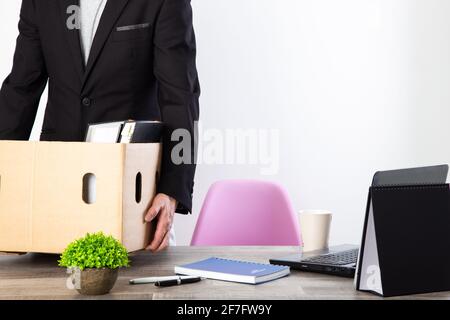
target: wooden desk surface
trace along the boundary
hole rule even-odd
[[[0,299],[134,299],[286,299],[382,299],[374,295],[354,291],[352,279],[296,271],[292,270],[291,275],[285,278],[255,286],[250,285],[210,280],[206,280],[194,284],[165,288],[157,288],[153,284],[141,285],[129,285],[128,281],[133,278],[151,276],[173,275],[173,269],[174,265],[184,264],[213,256],[267,263],[269,258],[283,256],[297,252],[298,248],[292,247],[172,247],[165,252],[157,254],[146,252],[139,252],[131,255],[132,267],[120,271],[119,279],[109,295],[98,297],[87,297],[79,295],[76,291],[67,289],[66,284],[67,275],[65,269],[57,267],[57,261],[59,257],[55,255],[31,254],[20,256],[0,256]],[[427,299],[450,299],[450,292],[402,297],[405,299],[416,298]]]

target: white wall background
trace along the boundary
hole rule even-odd
[[[359,242],[368,186],[375,170],[450,162],[450,125],[450,19],[450,2],[445,0],[193,0],[198,46],[198,66],[202,84],[201,117],[204,128],[279,128],[281,136],[279,174],[263,178],[256,166],[216,166],[200,165],[197,173],[193,216],[177,216],[176,223],[179,244],[189,243],[202,201],[210,184],[217,180],[231,178],[254,178],[278,181],[288,189],[296,209],[314,208],[331,209],[334,213],[331,242]],[[6,77],[10,70],[15,41],[20,0],[0,1],[0,78]],[[37,139],[42,119],[42,107],[32,137]]]

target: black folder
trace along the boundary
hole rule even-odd
[[[450,291],[450,193],[449,184],[440,184],[372,186],[369,193],[363,236],[355,281],[357,290],[372,292],[385,297],[443,291]]]
[[[162,122],[156,121],[125,121],[121,135],[121,136],[118,142],[125,143],[157,143],[161,142],[163,131],[164,126]]]
[[[85,141],[90,142],[117,143],[159,143],[161,142],[164,126],[162,122],[158,121],[139,121],[130,120],[126,121],[108,122],[102,123],[90,124],[87,131]]]

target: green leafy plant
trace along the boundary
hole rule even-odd
[[[111,236],[106,236],[101,232],[98,233],[90,234],[89,233],[83,238],[77,240],[68,245],[58,262],[60,267],[74,268],[78,268],[82,270],[86,268],[107,268],[114,269],[122,267],[128,267],[129,263],[128,254],[126,248],[121,243]]]

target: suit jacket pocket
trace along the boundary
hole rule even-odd
[[[151,32],[151,26],[148,22],[143,24],[138,24],[134,25],[122,26],[116,28],[113,34],[113,41],[121,41],[140,40],[149,39]]]

